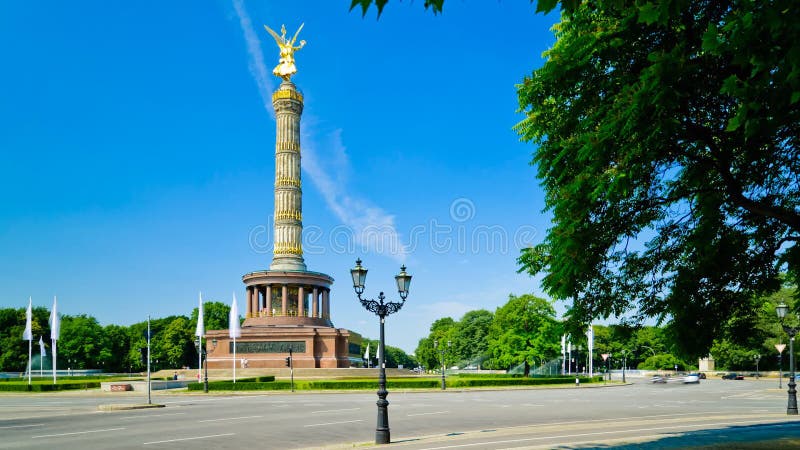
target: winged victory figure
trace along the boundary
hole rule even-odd
[[[294,52],[300,49],[306,44],[306,40],[301,40],[298,46],[294,46],[297,38],[304,25],[304,22],[298,29],[294,36],[291,40],[287,39],[285,24],[281,28],[281,35],[279,35],[272,29],[265,25],[265,29],[273,36],[280,49],[280,55],[279,64],[273,70],[273,74],[289,82],[292,75],[296,73],[297,69],[294,60]]]

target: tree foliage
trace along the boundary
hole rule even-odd
[[[547,13],[551,11],[560,3],[563,9],[569,11],[574,10],[580,2],[580,0],[548,0],[536,0],[537,7],[535,11]],[[372,5],[374,5],[379,18],[389,0],[351,0],[350,11],[359,6],[362,12],[362,16],[366,15]],[[424,0],[423,4],[426,10],[429,10],[436,14],[443,12],[444,0]],[[530,0],[530,3],[534,3],[535,0]]]
[[[488,338],[488,348],[492,355],[495,365],[508,369],[519,364],[524,364],[524,375],[528,376],[530,363],[536,358],[553,359],[560,353],[559,341],[563,331],[561,325],[555,318],[555,310],[549,301],[529,294],[518,296],[510,295],[507,303],[496,310]]]
[[[557,42],[546,54],[547,62],[518,86],[519,104],[527,117],[516,128],[524,140],[538,144],[533,160],[546,193],[546,207],[555,217],[543,244],[524,250],[519,259],[522,269],[532,274],[544,273],[543,286],[552,297],[573,301],[568,317],[575,323],[587,323],[593,318],[633,314],[635,321],[650,317],[668,323],[684,355],[704,354],[718,335],[736,341],[758,311],[757,298],[780,288],[779,273],[785,269],[796,283],[800,277],[800,165],[800,40],[799,3],[792,1],[710,1],[668,0],[660,2],[588,2],[565,14],[555,29]]]

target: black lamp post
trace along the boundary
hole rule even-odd
[[[446,350],[444,346],[441,346],[441,349],[439,349],[441,363],[442,367],[441,384],[441,389],[444,390],[446,389],[445,371],[446,369],[445,354]],[[434,340],[434,349],[438,348],[438,340]],[[448,349],[452,345],[452,341],[448,340],[447,345]]]
[[[798,415],[796,394],[795,371],[793,345],[794,338],[798,331],[798,328],[787,326],[784,321],[789,309],[787,305],[782,303],[776,307],[776,311],[781,323],[783,329],[789,337],[789,346],[790,374],[788,386],[788,398],[787,415]]]
[[[388,406],[386,384],[385,363],[385,342],[384,329],[385,317],[400,310],[404,304],[407,296],[412,276],[407,274],[405,265],[401,266],[401,272],[395,277],[401,302],[385,302],[384,292],[379,293],[378,300],[366,299],[362,298],[365,286],[367,270],[361,266],[361,260],[357,259],[355,268],[351,269],[354,289],[362,306],[379,317],[380,323],[379,349],[380,355],[379,362],[379,387],[377,392],[378,398],[377,404],[378,408],[376,434],[375,440],[376,444],[390,444],[390,431],[388,419]]]
[[[755,354],[754,357],[755,362],[756,366],[756,377],[758,380],[759,376],[759,363],[761,355],[759,354]]]
[[[622,350],[623,359],[622,372],[622,382],[625,383],[626,381],[626,372],[625,374],[626,368],[626,364],[627,350]]]

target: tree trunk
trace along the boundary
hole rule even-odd
[[[526,359],[524,362],[524,377],[528,377],[530,373],[530,365]]]

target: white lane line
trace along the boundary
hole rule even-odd
[[[148,442],[143,443],[143,445],[149,445],[165,443],[184,441],[202,439],[213,438],[218,437],[231,436],[236,433],[226,433],[224,434],[211,435],[205,436],[201,436],[175,439],[158,441]]]
[[[431,415],[440,414],[446,414],[450,412],[448,411],[439,411],[437,412],[431,412],[421,413],[407,414],[408,417],[415,416]]]
[[[349,420],[351,421],[330,422],[329,423],[313,424],[304,425],[304,427],[313,427],[320,426],[335,425],[339,424],[352,423],[361,422],[364,420]]]
[[[42,424],[36,424],[20,425],[0,426],[0,429],[17,428],[26,428],[31,427],[44,426],[43,422]]]
[[[314,411],[310,412],[313,414],[322,413],[341,412],[346,411],[351,411],[358,410],[361,408],[348,408],[344,409],[326,410]]]
[[[470,447],[514,443],[551,439],[570,439],[580,437],[604,435],[646,431],[657,431],[673,429],[688,428],[696,428],[703,429],[707,427],[765,423],[761,420],[745,420],[743,421],[738,421],[714,423],[706,423],[694,425],[681,425],[645,428],[628,429],[611,431],[583,433],[563,435],[545,436],[497,441],[453,445],[437,447],[427,447],[423,450],[440,450],[456,448]]]
[[[178,413],[173,413],[159,414],[149,415],[143,414],[125,417],[120,417],[120,420],[138,419],[141,418],[162,417],[166,416],[183,415],[187,413],[180,412]]]
[[[199,423],[208,422],[222,421],[235,420],[248,419],[257,418],[261,418],[264,416],[258,415],[254,416],[245,416],[241,417],[223,418],[200,420],[198,421]]]
[[[123,430],[126,428],[122,427],[120,428],[101,429],[95,430],[89,430],[85,431],[64,433],[43,435],[33,436],[30,438],[35,439],[42,438],[63,436],[84,434],[104,432],[113,431]]]

